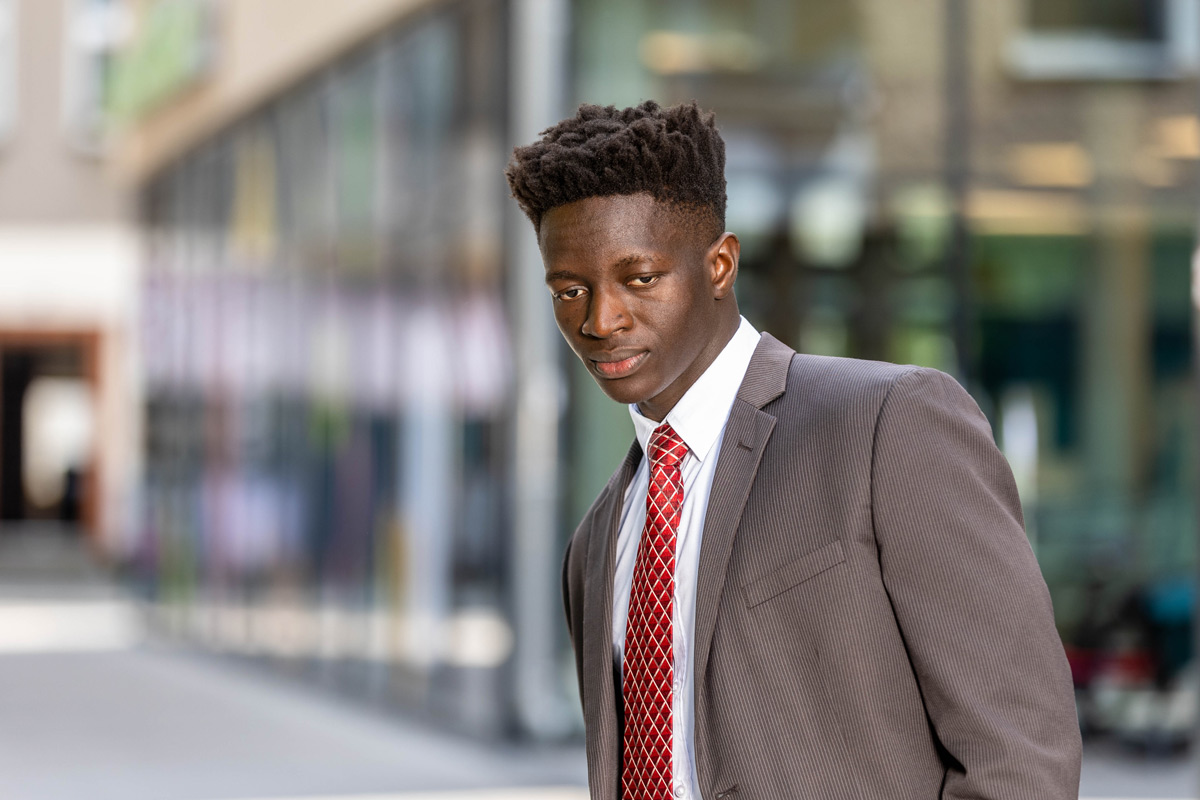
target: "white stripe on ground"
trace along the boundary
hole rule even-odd
[[[541,787],[518,789],[387,794],[322,796],[308,797],[270,798],[268,800],[588,800],[589,795],[586,789],[575,787]]]
[[[140,616],[131,604],[118,600],[90,600],[82,601],[0,602],[0,654],[69,652],[78,651],[88,652],[122,650],[136,645],[143,637]]]
[[[543,787],[519,789],[417,793],[322,796],[279,798],[271,798],[268,800],[587,800],[588,794],[586,789],[575,787]],[[1083,797],[1079,800],[1190,800],[1187,798],[1093,798]]]

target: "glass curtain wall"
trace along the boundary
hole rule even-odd
[[[395,702],[485,734],[502,732],[509,723],[503,680],[513,638],[505,607],[505,472],[511,363],[501,239],[505,121],[504,4],[498,0],[443,4],[311,77],[169,167],[144,192],[150,266],[145,279],[143,338],[148,402],[144,529],[135,568],[166,627],[221,650],[271,660],[292,671],[380,701]]]
[[[1086,729],[1154,745],[1187,738],[1195,719],[1185,695],[1195,684],[1191,644],[1197,528],[1197,408],[1191,276],[1200,134],[1196,113],[1197,22],[1182,4],[927,0],[911,3],[760,0],[575,0],[576,101],[626,106],[650,97],[666,103],[694,100],[713,110],[727,143],[728,225],[744,242],[738,298],[749,320],[804,352],[917,363],[955,373],[989,416],[1021,490],[1029,535],[1053,595],[1059,629],[1068,647]],[[633,435],[625,411],[602,398],[582,371],[572,366],[573,450],[581,455],[571,498],[575,519],[603,484]]]
[[[573,0],[572,87],[579,103],[697,102],[715,111],[728,148],[728,225],[744,243],[738,298],[748,319],[802,351],[922,364],[953,372],[980,402],[1019,483],[1030,537],[1053,596],[1089,732],[1169,743],[1189,729],[1196,528],[1197,434],[1192,263],[1200,136],[1196,110],[1197,25],[1177,18],[1186,3],[915,0],[911,3],[762,0]],[[511,437],[511,353],[501,218],[506,202],[506,5],[500,0],[441,4],[298,85],[169,167],[143,194],[150,258],[143,309],[147,397],[146,523],[135,567],[169,627],[231,652],[270,659],[295,672],[487,731],[509,730],[507,677],[513,641],[508,610]],[[633,433],[625,410],[605,398],[564,349],[571,396],[565,431],[563,541],[624,454]],[[574,675],[560,628],[564,692]]]

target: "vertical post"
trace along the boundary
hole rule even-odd
[[[1193,383],[1196,396],[1200,399],[1200,195],[1197,199],[1197,218],[1195,240],[1192,259],[1191,284],[1191,296],[1192,302],[1191,315],[1193,334]],[[1200,608],[1197,598],[1193,596],[1192,620],[1193,630],[1193,660],[1200,652],[1200,624],[1197,619]],[[1194,727],[1192,745],[1196,746],[1200,741],[1200,717],[1198,717]],[[1200,41],[1200,13],[1193,19],[1193,35]],[[1195,79],[1197,92],[1195,98],[1196,108],[1200,110],[1200,80]],[[1197,421],[1197,430],[1200,431],[1200,401],[1194,405]],[[1200,538],[1200,513],[1198,513],[1196,535]],[[1200,497],[1200,476],[1197,477],[1196,497]],[[1200,448],[1200,440],[1191,442],[1192,448]],[[1197,584],[1200,585],[1200,574],[1197,574]]]
[[[1091,194],[1094,251],[1084,295],[1081,360],[1086,485],[1092,498],[1089,504],[1091,534],[1130,538],[1139,559],[1125,568],[1145,568],[1153,543],[1144,538],[1146,497],[1149,488],[1153,401],[1152,243],[1148,200],[1131,167],[1139,148],[1147,109],[1140,86],[1103,85],[1090,88],[1083,97],[1088,149],[1095,161],[1095,179]]]
[[[1200,398],[1200,217],[1198,217],[1196,231],[1196,243],[1193,250],[1191,280],[1193,347],[1193,385],[1196,396]],[[1197,617],[1200,612],[1200,604],[1193,597],[1192,617],[1194,652],[1200,654],[1200,625],[1197,621]],[[1200,743],[1200,717],[1193,732],[1193,747]],[[1200,403],[1196,403],[1194,407],[1197,418],[1197,430],[1200,430]],[[1196,534],[1200,538],[1200,514],[1198,514]],[[1200,497],[1200,478],[1195,488],[1196,497]],[[1200,448],[1200,441],[1193,441],[1190,445],[1194,448]],[[1200,574],[1197,574],[1197,584],[1200,585]]]
[[[978,379],[973,333],[974,319],[970,275],[970,260],[967,219],[970,161],[970,80],[970,23],[967,0],[945,0],[944,43],[944,161],[945,179],[952,206],[950,238],[946,254],[946,274],[953,288],[955,303],[952,321],[952,333],[957,359],[957,378],[970,388]]]
[[[506,208],[506,252],[510,273],[510,296],[516,353],[515,439],[512,464],[513,522],[510,586],[515,637],[513,672],[516,717],[521,730],[535,738],[549,738],[567,733],[573,723],[561,687],[557,631],[565,624],[560,594],[559,499],[559,429],[566,389],[559,358],[560,339],[544,284],[540,253],[532,228],[513,201]],[[510,137],[513,144],[531,143],[542,130],[563,117],[568,73],[568,0],[510,0]]]

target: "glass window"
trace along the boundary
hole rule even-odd
[[[1093,33],[1117,39],[1155,41],[1162,40],[1164,33],[1164,17],[1167,4],[1161,0],[1039,0],[1028,3],[1028,27],[1030,31],[1068,33]]]
[[[69,0],[66,5],[67,14],[64,62],[63,124],[70,142],[83,151],[97,151],[105,145],[107,130],[107,110],[110,106],[108,94],[118,49],[128,40],[133,21],[123,0]]]
[[[1024,26],[1009,46],[1009,61],[1016,74],[1029,79],[1163,79],[1197,68],[1200,48],[1200,8],[1191,0],[1027,0],[1024,4]]]
[[[1016,0],[1010,3],[805,3],[802,15],[769,0],[688,3],[665,0],[578,0],[577,100],[628,105],[649,97],[668,104],[692,99],[716,113],[727,151],[728,227],[744,241],[737,300],[750,321],[805,352],[915,363],[955,372],[988,416],[1020,491],[1029,535],[1050,588],[1060,629],[1077,668],[1100,651],[1094,632],[1123,625],[1111,612],[1179,588],[1194,592],[1197,472],[1192,269],[1200,139],[1194,67],[1200,8],[1194,0]],[[622,414],[597,433],[603,400],[580,370],[572,409],[588,409],[571,442],[583,454],[630,441]],[[577,472],[572,494],[590,500],[608,477],[609,469]],[[1118,730],[1125,723],[1088,704],[1083,686],[1085,722]],[[1184,593],[1175,631],[1190,643],[1190,595]],[[1182,662],[1174,658],[1161,674],[1178,676]],[[971,79],[949,82],[947,70]]]
[[[333,77],[334,88],[331,94],[331,127],[338,240],[336,254],[339,269],[361,275],[371,271],[379,265],[376,233],[377,208],[380,195],[376,183],[379,160],[379,127],[377,123],[379,60],[371,54],[340,71]]]
[[[365,44],[218,134],[172,165],[144,195],[144,222],[159,231],[155,241],[183,243],[155,248],[156,268],[146,275],[147,385],[147,548],[165,599],[177,597],[202,617],[205,605],[191,598],[233,587],[246,601],[233,610],[251,617],[283,609],[310,635],[285,642],[264,625],[254,641],[221,642],[219,632],[200,632],[200,639],[292,657],[321,656],[353,682],[367,661],[378,679],[398,661],[400,679],[417,671],[501,667],[511,646],[511,627],[505,617],[507,531],[505,495],[512,362],[502,258],[501,218],[505,209],[504,4],[493,0],[443,6]],[[463,708],[463,716],[501,720],[510,701],[497,695],[493,709]],[[417,703],[438,688],[428,682],[399,686],[396,692]],[[338,610],[336,625],[317,624],[325,608]]]

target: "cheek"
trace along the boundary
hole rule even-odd
[[[554,318],[561,333],[570,344],[580,328],[578,304],[564,303],[552,301]]]
[[[675,344],[677,349],[685,350],[702,340],[700,334],[704,327],[702,315],[698,313],[693,305],[682,302],[673,302],[659,306],[656,316],[658,329],[667,340]]]
[[[565,324],[569,315],[568,306],[552,298],[551,301],[552,312],[560,328]]]

